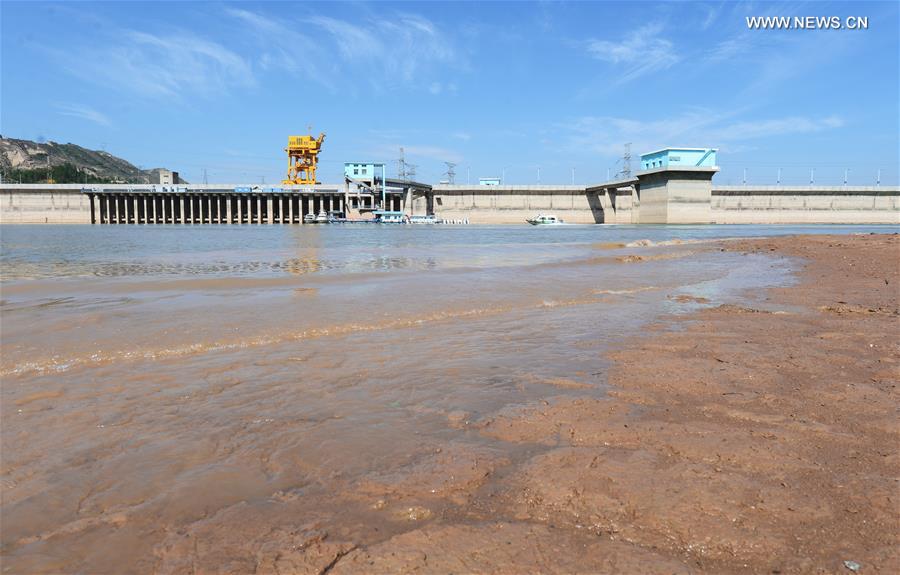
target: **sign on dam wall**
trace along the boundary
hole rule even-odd
[[[586,186],[500,186],[434,185],[433,190],[433,211],[439,219],[466,220],[473,224],[524,224],[525,219],[541,212],[552,213],[569,223],[666,224],[744,224],[797,223],[900,224],[900,186],[718,186],[712,183],[712,174],[704,171],[658,170],[639,174],[635,178]],[[168,188],[150,186],[58,184],[0,184],[0,224],[67,223],[301,223],[304,213],[341,209],[348,205],[346,190],[340,185],[319,185],[308,188],[276,192],[272,189],[238,185],[180,186]],[[410,214],[426,214],[428,197],[412,197],[405,209]],[[107,202],[101,205],[100,188]]]

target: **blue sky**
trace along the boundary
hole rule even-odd
[[[878,168],[884,185],[898,184],[900,73],[900,3],[572,2],[419,3],[173,2],[47,3],[2,1],[1,133],[6,137],[55,140],[108,151],[145,168],[164,166],[178,171],[189,181],[200,182],[205,168],[210,182],[276,182],[283,178],[287,135],[326,131],[319,180],[338,182],[344,161],[387,161],[393,171],[402,145],[420,180],[435,182],[443,177],[445,160],[457,163],[457,182],[504,174],[510,184],[552,183],[582,183],[599,182],[618,170],[624,143],[631,142],[634,155],[664,146],[719,147],[720,183],[740,183],[745,169],[750,183],[774,183],[781,167],[783,183],[807,183],[814,168],[816,183],[840,183],[847,168],[851,183],[874,183]],[[745,16],[868,16],[868,30],[748,30]]]

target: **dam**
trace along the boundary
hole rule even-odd
[[[718,170],[714,148],[668,148],[642,155],[642,169],[634,175],[588,185],[477,185],[429,184],[386,176],[384,164],[348,164],[342,184],[261,186],[244,184],[176,185],[94,184],[0,184],[0,223],[167,224],[302,224],[306,215],[340,211],[353,220],[383,209],[411,215],[433,215],[444,220],[465,220],[474,224],[519,224],[538,213],[553,213],[569,224],[900,224],[900,186],[849,186],[717,185],[713,180]]]

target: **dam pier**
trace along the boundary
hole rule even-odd
[[[432,215],[439,219],[488,224],[519,224],[538,213],[553,213],[568,223],[667,224],[900,224],[900,187],[847,185],[825,186],[744,185],[718,185],[713,181],[717,171],[715,148],[668,148],[641,155],[641,170],[631,176],[588,185],[505,185],[498,180],[489,185],[430,184],[386,176],[385,163],[346,163],[343,184],[330,184],[285,182],[275,186],[236,184],[197,185],[193,184],[0,184],[0,223],[171,224],[302,224],[307,216],[339,212],[351,220],[364,220],[379,211],[416,215]],[[320,140],[300,141],[303,146],[319,146]]]

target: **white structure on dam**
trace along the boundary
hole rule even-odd
[[[376,203],[412,214],[433,213],[439,218],[489,224],[517,224],[540,212],[551,212],[571,223],[664,224],[736,224],[803,223],[900,224],[900,187],[864,186],[718,186],[712,181],[718,171],[715,148],[668,148],[641,155],[641,171],[630,177],[586,186],[518,185],[459,185],[439,184],[434,186],[390,178],[369,182],[368,188],[351,176],[341,185],[319,185],[300,188],[235,185],[181,185],[175,186],[48,184],[0,184],[0,223],[105,223],[109,224],[196,223],[302,223],[304,215],[332,210],[369,209]],[[369,197],[360,196],[361,188]]]

